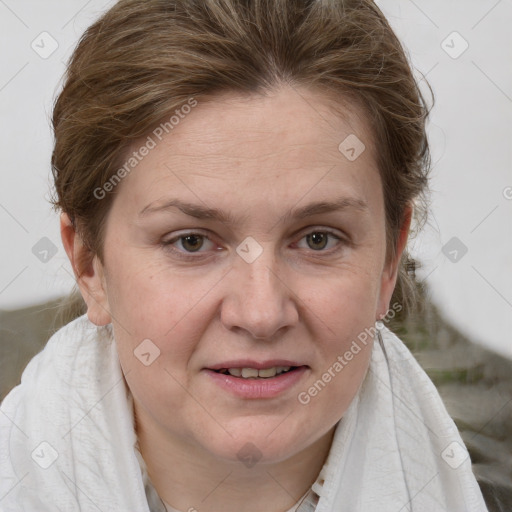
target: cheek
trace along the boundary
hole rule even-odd
[[[202,300],[215,285],[219,275],[211,273],[195,277],[189,273],[172,270],[163,262],[155,262],[150,258],[144,258],[144,252],[137,257],[126,258],[113,265],[107,280],[108,298],[111,313],[119,323],[125,324],[132,337],[160,339],[179,326],[193,310],[197,308]]]
[[[175,273],[172,274],[155,265],[131,262],[127,259],[111,267],[107,281],[108,297],[118,354],[128,383],[135,397],[139,395],[144,403],[156,395],[157,390],[165,388],[168,397],[179,396],[180,388],[174,389],[170,373],[186,386],[187,383],[187,366],[190,358],[201,338],[203,326],[198,320],[196,310],[200,309],[201,299],[213,285],[209,280],[196,280],[192,287],[190,279]]]
[[[308,317],[317,324],[316,341],[316,348],[320,356],[321,365],[311,380],[312,384],[320,378],[324,384],[329,381],[328,389],[324,394],[324,399],[351,400],[363,379],[371,352],[372,343],[375,332],[376,309],[378,302],[379,285],[375,283],[375,277],[369,273],[353,271],[331,280],[322,287],[314,287],[312,283],[303,290],[304,295],[308,290],[308,298],[305,302]]]
[[[297,282],[298,288],[297,294],[307,307],[314,311],[325,323],[327,327],[338,333],[350,326],[360,325],[363,327],[375,320],[375,314],[380,288],[380,275],[379,271],[380,263],[361,255],[356,263],[345,264],[341,268],[332,270],[329,275],[323,276],[320,280],[305,276]]]
[[[129,387],[136,401],[151,414],[159,411],[164,403],[167,411],[178,411],[183,405],[185,394],[184,389],[190,386],[188,370],[191,357],[199,344],[204,332],[204,320],[201,324],[199,311],[203,305],[201,300],[216,282],[209,279],[195,280],[152,264],[143,265],[125,260],[113,268],[108,277],[109,301],[118,355]],[[171,422],[171,416],[166,421]]]

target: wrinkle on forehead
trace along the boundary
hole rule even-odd
[[[216,147],[221,146],[219,156],[228,160],[239,158],[236,149],[244,144],[244,160],[263,159],[277,155],[292,148],[330,153],[339,157],[338,145],[348,135],[353,133],[363,140],[368,152],[375,156],[373,135],[367,117],[362,109],[354,100],[319,89],[298,89],[291,87],[282,87],[263,94],[258,93],[246,94],[227,92],[202,99],[198,98],[198,105],[166,139],[173,147],[175,154],[200,159],[205,150],[212,156],[217,155]],[[290,130],[290,124],[282,124],[284,119],[293,122],[295,118],[302,126],[302,131]],[[266,141],[269,143],[268,151],[257,146],[252,153],[250,148]],[[270,113],[264,108],[266,104],[271,105],[274,110]],[[195,117],[193,127],[186,121]],[[294,115],[300,109],[300,116]],[[216,120],[211,123],[211,116]]]

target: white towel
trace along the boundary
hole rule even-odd
[[[150,512],[145,490],[146,485],[136,453],[132,402],[121,372],[110,325],[99,329],[82,316],[61,329],[50,340],[44,350],[29,363],[18,386],[5,398],[0,409],[0,511],[5,512],[116,512]],[[328,457],[314,488],[320,498],[315,512],[482,512],[487,510],[472,470],[465,447],[434,386],[403,344],[392,332],[383,328],[384,345],[375,341],[369,371],[359,393],[338,425]]]

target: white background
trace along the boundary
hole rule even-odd
[[[427,283],[433,300],[451,322],[470,338],[512,358],[512,34],[512,0],[380,0],[379,4],[406,47],[419,81],[424,74],[433,88],[436,100],[429,128],[434,164],[432,175],[432,212],[428,226],[413,244],[413,252],[424,264],[419,276]],[[0,309],[12,309],[62,295],[72,288],[71,270],[60,241],[57,216],[48,203],[50,187],[50,161],[52,142],[49,119],[66,61],[83,30],[113,2],[97,0],[0,0],[0,117],[1,164],[0,169]],[[58,252],[45,263],[35,256],[33,246],[47,248],[48,241],[39,242],[46,236]],[[50,50],[52,42],[43,32],[48,32],[59,46],[49,58],[42,58],[30,45]],[[454,236],[456,245],[441,249]],[[461,243],[468,249],[463,256]]]

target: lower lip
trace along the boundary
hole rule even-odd
[[[217,385],[238,397],[248,399],[266,399],[275,397],[295,386],[303,377],[309,368],[305,366],[301,366],[296,369],[272,378],[246,379],[239,377],[235,377],[228,374],[222,374],[209,369],[204,370]]]

